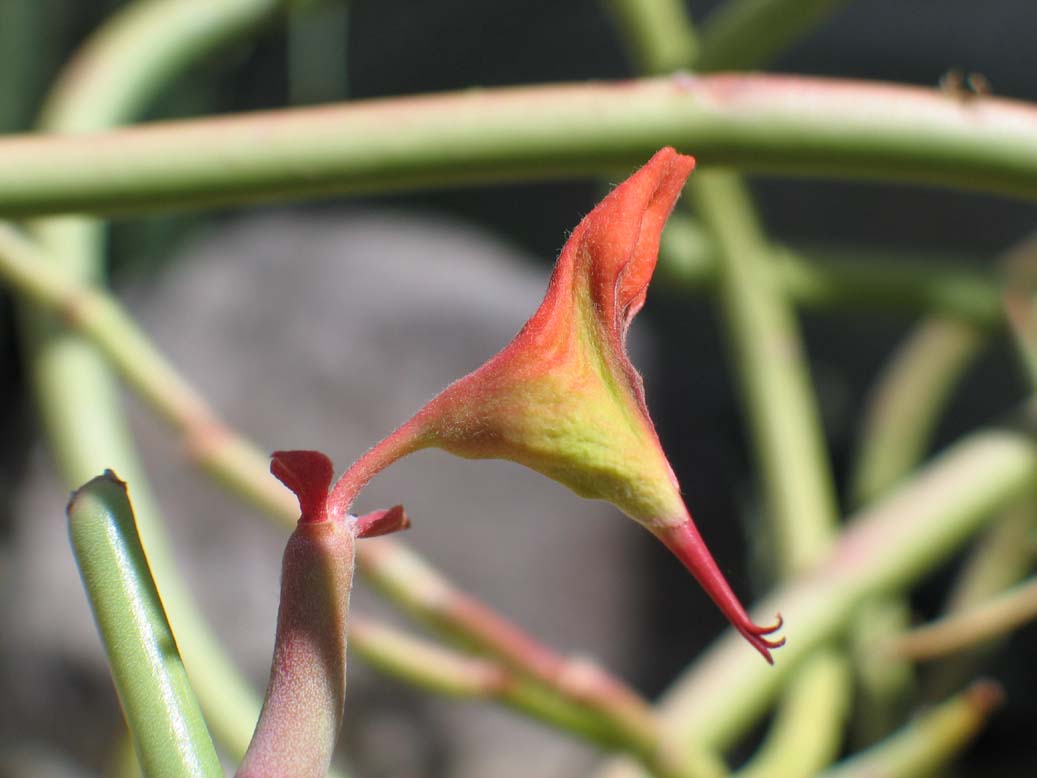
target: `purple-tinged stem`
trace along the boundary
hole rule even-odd
[[[284,451],[273,454],[270,471],[298,495],[301,512],[299,523],[287,542],[282,565],[281,592],[270,680],[255,732],[237,774],[237,778],[322,778],[326,776],[342,720],[346,688],[346,633],[354,564],[355,523],[344,517],[328,517],[325,503],[333,473],[332,462],[321,453],[309,451]]]
[[[322,521],[301,521],[287,543],[283,560],[281,596],[272,668],[264,704],[253,738],[237,773],[237,778],[325,778],[342,719],[346,687],[346,629],[354,563],[352,526],[335,518]]]

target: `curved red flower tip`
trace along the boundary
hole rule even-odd
[[[780,644],[762,637],[774,629],[753,626],[712,559],[693,524],[646,407],[641,378],[626,356],[625,339],[631,320],[642,307],[656,265],[661,232],[695,163],[693,158],[666,147],[601,201],[576,227],[559,256],[543,302],[512,342],[483,366],[448,387],[406,423],[358,460],[333,488],[329,503],[334,513],[346,512],[359,490],[376,473],[409,452],[435,446],[466,458],[499,458],[517,461],[562,483],[581,496],[606,500],[667,542],[737,628],[769,660],[768,649]]]
[[[313,523],[325,521],[327,517],[326,508],[330,486],[334,476],[334,467],[332,462],[324,453],[308,450],[275,451],[271,456],[270,472],[293,492],[298,499],[301,513],[300,523]]]
[[[355,533],[357,538],[364,538],[380,536],[389,534],[407,529],[411,526],[411,522],[402,505],[396,505],[389,509],[378,510],[355,518]]]
[[[769,650],[778,648],[785,644],[785,637],[776,640],[764,637],[781,629],[783,620],[779,613],[775,625],[764,627],[753,623],[730,588],[689,516],[687,521],[682,524],[657,530],[655,534],[687,568],[740,634],[773,666],[773,659]]]

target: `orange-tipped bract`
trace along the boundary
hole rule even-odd
[[[659,537],[693,574],[732,623],[766,659],[781,642],[765,638],[781,626],[761,627],[751,622],[702,541],[680,495],[678,483],[660,445],[645,402],[642,380],[626,356],[625,339],[631,320],[642,307],[656,265],[661,232],[695,163],[693,158],[666,147],[597,205],[574,230],[558,258],[544,301],[513,341],[483,366],[445,389],[405,424],[364,455],[331,490],[330,510],[345,515],[359,490],[376,473],[409,452],[435,446],[466,458],[499,458],[517,461],[564,484],[581,496],[607,500]]]

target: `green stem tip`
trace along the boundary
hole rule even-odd
[[[111,668],[113,679],[143,773],[151,778],[218,778],[223,775],[214,747],[183,665],[140,540],[126,485],[110,469],[73,493],[67,509],[72,547]]]

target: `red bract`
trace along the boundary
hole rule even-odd
[[[752,624],[702,541],[681,498],[678,483],[663,452],[645,403],[642,380],[625,353],[625,339],[629,324],[644,303],[648,285],[655,268],[662,229],[694,164],[693,158],[664,147],[638,172],[617,187],[576,227],[558,259],[543,303],[511,343],[477,370],[448,387],[395,432],[361,457],[331,491],[330,510],[345,516],[358,491],[378,471],[410,452],[435,446],[467,458],[501,458],[517,461],[566,485],[583,497],[606,499],[660,538],[692,573],[731,622],[769,662],[769,650],[783,643],[765,638],[781,626],[762,627]]]

